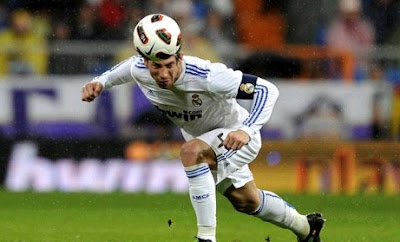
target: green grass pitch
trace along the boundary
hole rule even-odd
[[[78,193],[12,193],[0,190],[0,241],[129,241],[142,242],[194,241],[193,237],[196,233],[195,217],[187,194],[165,194],[159,195],[114,193],[108,194]],[[400,241],[400,196],[376,195],[315,195],[281,194],[282,197],[295,206],[302,213],[314,211],[321,211],[328,220],[322,234],[322,238],[324,242],[367,241]],[[290,231],[282,229],[252,217],[235,212],[226,199],[218,194],[218,203],[217,216],[218,221],[217,238],[219,242],[265,242],[268,236],[270,242],[279,242],[296,241],[295,237]],[[168,226],[168,220],[172,220],[172,225]]]

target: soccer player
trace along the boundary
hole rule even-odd
[[[180,154],[183,166],[189,181],[189,192],[192,205],[196,214],[198,230],[196,241],[216,242],[216,191],[222,193],[232,204],[237,211],[254,216],[294,232],[299,241],[320,241],[319,234],[325,221],[319,213],[304,215],[298,213],[295,208],[273,192],[262,190],[257,188],[248,164],[255,159],[261,147],[260,129],[269,120],[279,93],[275,85],[261,78],[232,69],[221,63],[216,63],[190,56],[185,56],[180,52],[181,44],[181,34],[179,26],[172,18],[161,14],[154,14],[144,17],[136,26],[133,33],[134,44],[140,55],[132,57],[122,62],[85,85],[82,89],[82,100],[89,102],[99,96],[102,90],[133,81],[138,85],[148,100],[177,125],[181,128],[182,134],[186,142],[181,148]],[[250,113],[237,103],[237,99],[254,99]]]

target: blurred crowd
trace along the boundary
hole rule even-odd
[[[149,1],[139,0],[116,0],[32,1],[27,0],[23,1],[1,1],[0,6],[1,17],[0,22],[0,74],[4,75],[11,74],[90,74],[102,72],[123,59],[135,53],[132,43],[132,29],[141,18],[150,13],[164,13],[173,17],[178,21],[185,34],[185,53],[195,55],[215,61],[221,61],[220,56],[216,50],[225,48],[233,49],[228,46],[233,39],[234,33],[232,22],[233,10],[233,2],[227,1],[153,0]],[[103,46],[112,45],[112,43],[125,43],[124,48],[115,48],[111,51],[99,51]],[[68,45],[65,41],[82,41],[75,45]],[[90,43],[100,43],[92,46],[88,50],[85,46]],[[79,50],[83,47],[84,51]]]
[[[100,73],[121,60],[135,53],[131,43],[132,37],[131,33],[138,20],[150,13],[164,13],[176,19],[181,26],[184,36],[183,53],[190,55],[194,55],[215,61],[222,61],[230,65],[261,76],[306,78],[355,79],[382,78],[384,68],[388,67],[387,61],[371,59],[371,54],[377,46],[398,46],[400,39],[400,2],[395,0],[339,0],[335,1],[323,0],[296,1],[284,0],[209,0],[205,1],[195,0],[76,0],[70,1],[54,0],[48,1],[11,0],[0,2],[0,75],[17,74],[89,74]],[[108,43],[126,43],[123,47],[101,52]],[[74,45],[66,45],[65,41],[81,41],[81,49]],[[84,44],[99,42],[97,46]],[[327,52],[324,47],[336,50]],[[392,76],[399,77],[395,72]]]
[[[368,80],[389,81],[395,84],[392,118],[396,129],[393,133],[400,134],[400,111],[396,108],[400,103],[400,55],[395,53],[400,53],[400,1],[394,0],[311,0],[305,1],[283,0],[87,0],[58,0],[44,1],[22,0],[0,1],[0,76],[61,75],[100,74],[124,59],[136,54],[132,44],[132,30],[141,18],[152,13],[164,13],[176,19],[183,32],[183,54],[193,55],[213,61],[221,61],[234,68],[263,77],[303,80],[330,80],[361,81]],[[378,89],[374,101],[372,126],[375,137],[382,137],[382,127],[386,125],[381,113],[382,96]],[[316,114],[322,103],[327,104],[329,116],[341,116],[328,99],[318,103],[318,108],[310,108],[310,113]],[[299,117],[298,123],[306,125],[308,121]],[[328,126],[333,127],[328,121]],[[317,127],[313,124],[309,127]]]
[[[303,110],[294,108],[297,114],[284,116],[296,132],[290,137],[308,144],[318,144],[324,146],[325,141],[366,140],[400,140],[400,0],[394,0],[141,0],[0,0],[0,82],[8,77],[21,76],[25,77],[52,75],[98,75],[126,58],[137,54],[132,45],[132,30],[140,19],[151,13],[164,13],[176,19],[182,30],[183,42],[182,53],[226,64],[231,67],[269,79],[292,80],[310,82],[315,86],[317,81],[370,82],[376,84],[371,103],[371,120],[369,124],[352,127],[348,124],[344,107],[347,101],[338,100],[335,91],[330,90],[320,95],[309,94],[314,98]],[[121,163],[82,162],[81,179],[86,178],[86,172],[105,165],[109,170],[126,169],[121,179],[137,177],[119,188],[125,191],[141,191],[145,189],[154,193],[165,188],[160,182],[172,187],[174,191],[186,190],[185,176],[180,180],[180,167],[171,169],[171,165],[180,164],[177,160],[180,144],[172,142],[181,139],[180,131],[146,100],[137,87],[133,87],[132,103],[140,104],[121,131],[121,137],[146,141],[132,142],[126,148],[125,157],[135,162],[127,164]],[[385,160],[374,158],[384,152],[391,154],[395,149],[385,147],[380,150],[365,150],[369,164],[375,172],[373,181],[382,189],[385,172],[393,170],[396,178],[396,190],[400,189],[400,164],[398,157],[388,160],[389,164],[385,169]],[[38,186],[32,185],[33,189],[43,189],[42,183],[53,189],[54,184],[44,181],[57,169],[62,168],[67,171],[77,165],[74,160],[63,160],[54,168],[54,163],[41,162],[30,174]],[[94,129],[85,128],[99,137],[105,132],[113,138],[118,126],[109,120],[106,112],[98,112],[90,126]],[[299,157],[296,167],[301,184],[305,184],[314,158],[312,152],[310,156]],[[334,153],[333,162],[352,162],[356,157],[354,150],[337,149]],[[69,135],[68,128],[80,133],[84,127],[62,124],[47,125],[53,133],[58,129],[60,133]],[[79,189],[72,182],[81,178],[77,174],[69,172],[61,189]],[[262,129],[262,136],[267,140],[285,138],[278,130]],[[323,178],[328,176],[330,156],[317,161]],[[110,176],[102,186],[113,190],[117,180]],[[14,109],[15,120],[11,127],[24,123],[16,115],[27,111]],[[146,179],[136,173],[160,173],[155,180]],[[13,133],[0,126],[0,140]],[[21,102],[16,99],[21,96],[13,95],[13,102],[25,108],[25,95]],[[88,184],[83,189],[96,189],[100,184]],[[303,102],[297,89],[291,96]],[[352,92],[347,99],[360,99]],[[11,183],[7,183],[9,189],[13,189],[13,180],[11,172]],[[344,170],[350,166],[340,166],[344,174],[351,174]],[[352,110],[352,116],[358,116],[357,110]],[[36,161],[36,156],[29,155],[29,159]],[[178,182],[168,183],[173,178]],[[329,153],[328,146],[323,152]],[[72,149],[64,149],[68,154]],[[28,166],[18,166],[27,170]]]

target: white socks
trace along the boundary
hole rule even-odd
[[[216,225],[216,193],[215,182],[209,167],[207,163],[202,163],[197,165],[189,167],[185,167],[186,174],[189,179],[189,192],[192,204],[196,214],[197,219],[198,231],[197,237],[204,239],[208,239],[214,242],[215,241]]]
[[[186,174],[189,179],[189,191],[191,202],[196,214],[197,219],[198,231],[197,237],[203,239],[208,239],[214,242],[216,241],[216,194],[215,182],[209,167],[205,162],[197,165],[189,167],[185,167]],[[289,229],[301,238],[305,238],[309,234],[310,230],[307,217],[298,213],[295,208],[286,202],[276,194],[268,191],[259,190],[260,194],[261,202],[257,210],[250,214],[261,219],[272,223],[283,228]]]
[[[268,191],[259,190],[260,194],[261,202],[259,207],[257,210],[250,214],[261,219],[272,223],[283,228],[289,229],[295,233],[298,237],[304,238],[308,235],[310,230],[307,218],[303,215],[299,214],[293,206],[286,202],[276,194]]]

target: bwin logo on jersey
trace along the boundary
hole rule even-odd
[[[202,105],[203,101],[200,99],[198,94],[193,94],[192,97],[192,104],[196,107],[198,107]]]
[[[207,198],[211,195],[208,193],[204,194],[198,195],[192,195],[192,199],[195,200],[202,200]]]
[[[175,118],[182,119],[185,121],[192,121],[196,119],[198,119],[202,117],[202,110],[194,111],[190,111],[184,110],[183,113],[179,112],[171,111],[167,111],[163,110],[157,106],[155,107],[165,115],[171,118]]]

